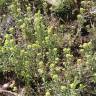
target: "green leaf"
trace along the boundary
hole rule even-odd
[[[2,6],[5,2],[5,0],[0,0],[0,6]]]

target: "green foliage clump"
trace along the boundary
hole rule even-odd
[[[94,6],[93,1],[86,0],[82,1],[76,3],[77,0],[57,0],[59,1],[54,0],[50,1],[47,0],[48,3],[51,4],[51,12],[47,13],[49,9],[44,9],[48,7],[48,5],[44,6],[45,2],[45,0],[40,0],[40,6],[38,2],[39,1],[21,0],[13,0],[9,2],[4,0],[4,1],[0,0],[0,6],[4,7],[3,6],[4,3],[8,9],[7,12],[2,14],[0,18],[0,69],[0,73],[3,72],[3,73],[14,72],[17,78],[23,82],[24,82],[24,86],[28,92],[26,91],[26,95],[24,96],[82,96],[80,95],[85,96],[90,96],[94,94],[96,95],[96,64],[96,48],[94,39],[91,37],[96,37],[95,34],[96,27],[95,24],[95,15],[90,13],[90,8]],[[78,6],[79,13],[77,17],[76,21],[67,21],[61,22],[61,18],[51,15],[55,12],[58,14],[63,12],[67,16],[69,11],[72,13],[74,10],[74,4],[78,4],[77,3],[81,4],[79,9],[79,7]],[[86,31],[88,31],[89,34],[86,35],[86,32],[85,32],[85,36],[82,36],[81,31],[82,28]],[[87,13],[90,18],[86,19],[85,17]],[[73,14],[70,14],[70,18],[71,16]],[[95,85],[95,86],[92,86],[92,84]],[[55,2],[54,4],[51,2]],[[12,18],[9,17],[12,16]],[[42,4],[42,9],[41,7]],[[5,22],[4,24],[2,23]]]
[[[56,0],[51,0],[53,1],[49,0],[46,0],[48,3],[52,5],[52,10],[56,12],[62,11],[66,11],[66,9],[70,9],[72,5],[73,7],[74,5],[74,0],[58,0],[60,1]]]

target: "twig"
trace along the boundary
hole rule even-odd
[[[13,92],[1,89],[0,90],[0,94],[4,94],[7,96],[18,96],[18,94]],[[6,95],[6,94],[7,94],[8,95]]]

